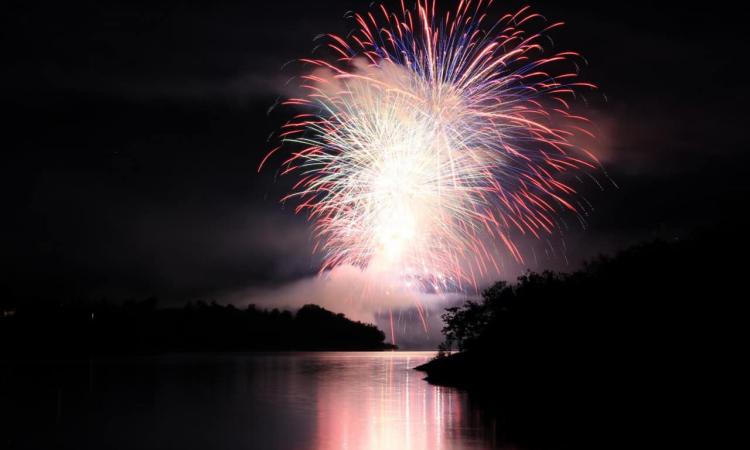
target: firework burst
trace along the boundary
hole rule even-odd
[[[314,224],[317,250],[326,257],[321,271],[345,264],[370,269],[385,270],[436,288],[477,284],[477,277],[491,269],[500,272],[495,245],[522,262],[523,256],[511,237],[526,233],[538,238],[556,232],[560,210],[580,212],[575,201],[576,191],[569,182],[577,173],[598,167],[594,155],[577,144],[580,136],[591,136],[585,118],[571,112],[571,102],[581,90],[595,87],[577,79],[577,52],[548,53],[547,33],[563,23],[550,23],[527,7],[492,21],[485,11],[491,2],[463,0],[452,10],[438,13],[435,3],[422,2],[394,13],[380,5],[367,14],[354,14],[357,28],[345,38],[333,34],[324,36],[331,58],[302,60],[311,70],[301,78],[304,94],[284,102],[304,110],[281,128],[281,145],[267,154],[258,169],[281,148],[289,149],[289,156],[282,164],[282,174],[295,173],[299,178],[292,191],[283,201],[296,200],[296,212],[305,213]]]

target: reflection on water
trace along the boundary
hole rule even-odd
[[[496,448],[494,423],[471,407],[465,393],[449,388],[433,386],[422,380],[423,374],[410,369],[432,358],[433,352],[333,353],[178,355],[149,358],[127,358],[66,363],[0,363],[0,406],[3,434],[1,448],[18,448],[227,449],[473,449]]]
[[[418,354],[391,354],[371,355],[323,355],[323,360],[336,365],[342,377],[321,373],[316,379],[316,409],[315,448],[357,448],[386,449],[409,448],[485,448],[490,444],[483,441],[481,429],[471,427],[466,420],[467,409],[466,400],[462,394],[452,389],[432,386],[422,380],[423,374],[409,369],[426,361],[430,355]]]

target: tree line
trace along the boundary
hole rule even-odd
[[[2,345],[2,354],[35,357],[46,355],[74,355],[132,353],[153,353],[167,351],[238,351],[261,350],[376,350],[392,348],[385,340],[385,334],[374,325],[354,321],[315,305],[306,305],[295,312],[276,309],[267,310],[251,305],[244,308],[200,301],[188,303],[183,307],[159,308],[155,298],[141,301],[129,301],[122,304],[114,304],[106,302],[75,304],[28,303],[12,308],[5,306],[0,317],[0,341]]]

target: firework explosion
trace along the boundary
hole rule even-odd
[[[398,277],[437,289],[477,284],[477,278],[492,269],[499,273],[496,245],[521,263],[524,258],[511,236],[525,233],[540,238],[559,229],[558,213],[566,209],[580,215],[575,189],[566,181],[598,165],[593,154],[578,145],[580,136],[594,136],[584,128],[589,121],[571,112],[571,102],[579,91],[595,87],[577,80],[577,52],[547,53],[546,33],[563,23],[550,23],[527,7],[492,22],[485,11],[491,2],[464,0],[452,11],[437,13],[435,3],[419,2],[412,11],[401,4],[400,12],[394,14],[381,5],[368,14],[354,14],[358,28],[345,38],[330,33],[324,42],[333,57],[301,60],[312,70],[300,79],[304,94],[284,102],[304,110],[281,128],[281,145],[267,154],[258,169],[282,147],[290,148],[290,155],[282,165],[282,174],[297,173],[299,180],[284,201],[296,199],[296,213],[305,213],[314,224],[317,250],[326,257],[321,271],[345,264],[371,270],[395,272]]]

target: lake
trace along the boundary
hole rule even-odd
[[[475,408],[467,394],[459,390],[431,385],[423,380],[424,374],[411,369],[433,357],[435,352],[318,352],[292,353],[175,354],[149,357],[128,357],[59,362],[47,361],[0,363],[1,448],[8,449],[295,449],[480,449],[500,447],[494,421]]]

